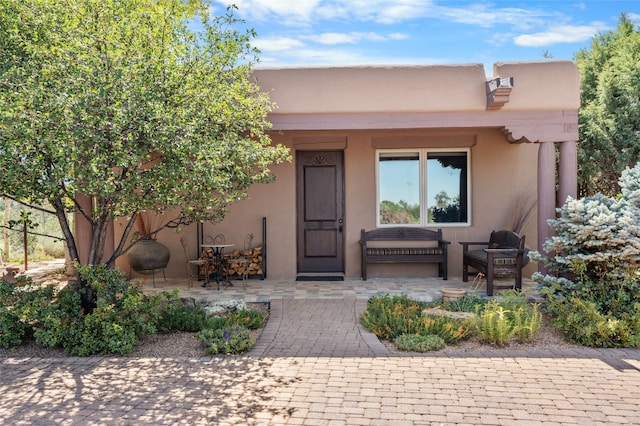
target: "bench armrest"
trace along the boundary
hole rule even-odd
[[[463,252],[469,251],[468,250],[469,246],[474,245],[485,245],[487,246],[491,243],[487,242],[459,242],[463,247]]]
[[[522,250],[515,248],[495,248],[491,249],[487,248],[489,249],[484,249],[485,252],[490,253],[524,253],[524,250]]]

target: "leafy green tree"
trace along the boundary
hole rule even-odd
[[[415,224],[420,222],[420,208],[419,204],[413,205],[404,200],[400,200],[396,203],[389,200],[383,200],[380,204],[380,221],[384,224]]]
[[[435,195],[436,206],[439,208],[445,208],[449,205],[451,204],[451,199],[445,190],[441,191]]]
[[[220,16],[209,16],[210,4],[203,0],[0,0],[0,171],[0,195],[32,206],[49,205],[59,221],[71,258],[78,260],[77,245],[66,213],[75,209],[92,224],[88,265],[111,264],[141,236],[132,230],[141,211],[180,211],[175,215],[148,232],[154,236],[160,229],[185,225],[197,220],[221,220],[229,203],[245,198],[250,184],[273,180],[269,166],[288,159],[288,149],[270,144],[267,115],[273,105],[251,78],[251,66],[257,59],[257,51],[249,45],[255,34],[234,16],[233,7]],[[119,218],[125,222],[124,234],[111,257],[104,260],[104,243],[111,221]],[[93,200],[91,209],[86,209],[81,201],[87,197]]]
[[[608,196],[613,196],[619,192],[618,180],[622,171],[627,167],[633,167],[640,157],[640,65],[640,33],[626,15],[622,13],[616,30],[601,34],[594,38],[589,49],[584,49],[578,52],[575,59],[581,74],[581,108],[579,113],[580,141],[578,153],[579,175],[579,196],[592,195],[599,192]]]

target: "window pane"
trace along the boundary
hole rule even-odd
[[[433,152],[427,154],[427,195],[428,223],[462,223],[467,222],[468,193],[467,188],[467,152]]]
[[[380,224],[420,224],[420,176],[419,157],[418,153],[381,153],[379,159],[379,218]]]

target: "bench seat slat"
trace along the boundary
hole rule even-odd
[[[418,247],[414,248],[366,248],[367,256],[397,255],[440,255],[444,254],[444,250],[439,248],[425,248]]]
[[[367,280],[367,265],[371,263],[438,263],[440,277],[447,281],[447,248],[450,243],[442,238],[442,229],[436,231],[421,228],[407,227],[392,227],[376,229],[369,231],[361,230],[361,238],[360,242],[362,253],[362,279]],[[416,242],[416,247],[396,247],[404,241]],[[392,247],[382,246],[380,242],[393,242]],[[367,247],[367,243],[372,241],[376,242],[376,247]],[[429,247],[417,245],[421,242],[430,243]]]

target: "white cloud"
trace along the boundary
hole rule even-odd
[[[486,28],[505,25],[516,26],[521,29],[529,29],[539,27],[543,21],[550,19],[559,19],[560,15],[553,11],[508,7],[504,8],[498,7],[494,3],[476,2],[463,7],[449,7],[448,2],[428,0],[351,0],[347,2],[342,0],[213,0],[225,5],[233,1],[238,8],[240,15],[247,19],[263,22],[275,19],[284,24],[294,26],[307,26],[320,20],[333,20],[345,22],[375,22],[383,24],[395,24],[425,18],[436,21],[441,21],[478,26]]]
[[[499,55],[514,43],[519,46],[544,47],[562,43],[575,43],[587,41],[600,31],[609,29],[599,22],[589,23],[586,19],[605,19],[605,17],[586,18],[580,10],[589,8],[589,4],[575,2],[571,7],[559,7],[541,6],[539,2],[519,3],[519,7],[506,7],[507,2],[474,0],[467,2],[434,0],[212,0],[217,4],[235,3],[239,9],[239,16],[245,18],[250,26],[256,25],[260,36],[251,43],[262,51],[261,62],[282,65],[306,64],[311,65],[341,64],[345,65],[398,63],[384,58],[384,48],[397,48],[398,52],[385,52],[390,57],[396,57],[400,50],[417,57],[402,59],[403,63],[429,64],[451,62],[430,58],[421,58],[419,54],[454,55],[453,49],[444,54],[442,48],[435,48],[431,43],[446,44],[449,30],[457,32],[451,39],[452,46],[462,43],[473,44],[483,43],[482,52],[487,55]],[[408,39],[412,41],[385,46],[382,42]],[[629,20],[640,22],[640,14],[627,13]],[[372,44],[377,53],[364,53]],[[406,46],[415,46],[409,51]]]
[[[421,16],[425,16],[429,9],[431,3],[430,1],[410,0],[403,0],[401,1],[397,1],[392,5],[384,7],[378,12],[375,19],[377,22],[389,24],[400,22]],[[389,2],[385,2],[387,5]]]
[[[275,52],[290,51],[294,49],[304,48],[305,44],[298,40],[293,38],[283,37],[265,37],[263,38],[258,38],[252,42],[252,45],[256,47],[263,52]]]
[[[325,33],[309,37],[311,39],[321,44],[329,45],[342,44],[352,44],[357,42],[360,38],[354,33],[346,34],[348,33]]]
[[[590,39],[600,31],[606,27],[602,24],[597,23],[587,26],[576,26],[564,25],[552,27],[545,31],[529,34],[520,35],[515,37],[514,41],[516,45],[528,47],[538,47],[547,46],[560,43],[573,43],[586,41]]]
[[[305,36],[302,38],[325,45],[350,44],[354,44],[363,41],[372,41],[379,42],[391,39],[392,40],[396,40],[401,39],[402,35],[397,33],[390,34],[385,36],[374,32],[352,32],[348,33],[325,33],[309,36]]]
[[[260,21],[264,21],[270,19],[274,15],[278,16],[290,22],[294,22],[302,20],[307,21],[311,18],[314,12],[322,0],[214,0],[223,5],[235,4],[242,16]]]
[[[411,37],[407,34],[401,33],[392,33],[388,35],[389,39],[394,40],[404,40],[409,38]]]
[[[492,5],[493,4],[472,4],[464,8],[438,7],[437,11],[440,16],[444,17],[446,21],[463,24],[477,26],[485,28],[502,27],[509,27],[513,29],[526,30],[538,27],[546,22],[550,19],[561,19],[560,15],[553,11],[548,11],[536,9],[510,8],[499,8]]]
[[[491,45],[500,47],[505,45],[512,41],[514,34],[512,33],[495,33],[497,34],[493,34],[491,38],[486,41]]]
[[[349,49],[339,49],[329,48],[327,49],[307,48],[287,52],[286,56],[280,57],[276,55],[261,55],[260,65],[267,67],[272,66],[282,67],[303,65],[306,66],[335,66],[390,65],[430,65],[448,63],[444,58],[418,57],[391,58],[387,56],[375,56],[363,54],[357,50]]]

